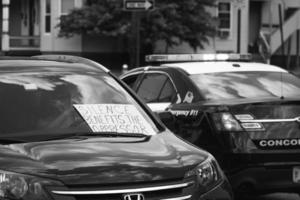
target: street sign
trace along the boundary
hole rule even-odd
[[[154,0],[124,0],[124,10],[129,11],[145,11],[150,10],[154,8]]]

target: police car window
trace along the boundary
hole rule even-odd
[[[161,93],[158,100],[160,102],[172,102],[174,95],[176,95],[176,92],[170,80],[168,78],[162,90],[161,89]]]
[[[161,93],[161,91],[168,77],[162,74],[146,74],[139,87],[137,93],[146,103],[153,102],[157,102]]]
[[[133,89],[134,86],[139,75],[137,74],[133,75],[131,75],[126,77],[122,79],[127,85]]]
[[[291,97],[300,96],[300,79],[293,75],[288,73],[274,72],[257,72],[231,72],[213,73],[190,75],[191,79],[195,82],[205,99],[216,100],[223,99],[246,98],[257,98],[280,97],[282,96],[287,97]]]

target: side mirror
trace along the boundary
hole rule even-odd
[[[174,128],[175,124],[175,118],[173,114],[169,111],[165,110],[172,104],[169,102],[164,102],[162,103],[147,103],[147,104],[149,107],[157,116],[168,128],[172,130]]]
[[[164,112],[158,112],[156,113],[160,119],[167,127],[171,129],[174,126],[175,122],[175,118],[171,112],[167,111],[162,111]]]
[[[163,102],[161,103],[147,103],[148,107],[154,112],[158,113],[162,112],[166,112],[164,111],[169,107],[171,103],[169,102]]]

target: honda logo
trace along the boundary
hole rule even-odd
[[[145,200],[145,198],[143,194],[137,193],[139,194],[127,194],[123,196],[123,200]]]

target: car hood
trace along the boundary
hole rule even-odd
[[[190,145],[179,139],[168,131],[163,133],[146,138],[103,137],[85,137],[41,142],[5,145],[0,145],[0,149],[1,169],[19,173],[54,179],[62,182],[67,185],[82,184],[94,184],[146,182],[178,179],[183,178],[185,173],[204,160],[208,155],[207,153]]]
[[[291,98],[287,98],[273,97],[271,98],[243,98],[229,99],[211,100],[210,100],[199,102],[201,105],[210,106],[215,106],[220,105],[224,106],[228,105],[229,106],[233,105],[250,104],[256,104],[275,103],[284,103],[295,102],[300,101],[300,97]]]

